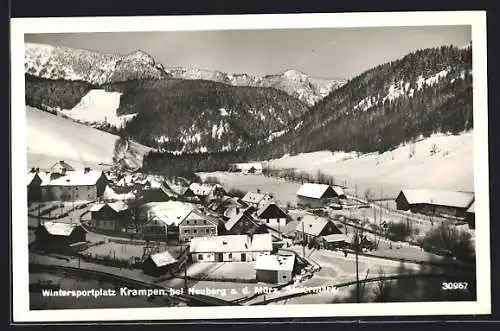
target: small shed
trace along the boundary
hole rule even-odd
[[[294,273],[295,259],[295,255],[293,254],[287,255],[277,254],[275,255],[263,255],[258,257],[255,263],[256,277],[256,281],[261,282],[275,284],[285,284],[292,281]]]
[[[76,243],[86,242],[86,238],[87,230],[79,224],[66,223],[50,221],[45,221],[43,224],[39,225],[35,231],[36,241],[38,245],[59,246],[69,246]]]
[[[159,276],[163,275],[168,272],[174,270],[177,264],[177,260],[167,251],[157,253],[149,256],[143,263],[143,271],[147,274],[154,276]]]
[[[340,199],[344,199],[347,197],[341,187],[326,185],[327,184],[308,183],[304,183],[299,189],[296,194],[298,199],[298,205],[300,206],[312,208],[320,208],[328,204],[333,203],[339,203]]]
[[[127,226],[132,220],[132,215],[128,205],[122,201],[114,201],[116,202],[96,203],[90,208],[91,216],[91,220],[90,222],[91,226],[97,229],[113,231],[121,231],[122,228]]]

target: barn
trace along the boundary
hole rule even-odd
[[[467,209],[471,206],[474,201],[474,193],[451,191],[438,190],[420,189],[407,189],[405,190],[401,190],[396,199],[397,209],[417,213],[440,216],[449,216],[461,218],[465,218]]]
[[[90,224],[93,228],[110,231],[120,232],[122,228],[126,227],[132,220],[132,215],[128,205],[122,201],[115,201],[117,202],[96,203],[90,208],[91,216]]]
[[[256,281],[273,284],[285,284],[291,282],[293,279],[295,263],[295,255],[286,255],[281,254],[277,255],[263,255],[258,257],[255,263],[256,277]]]
[[[195,262],[229,262],[233,261],[250,262],[255,261],[260,255],[268,255],[273,251],[272,238],[271,234],[256,234],[251,236],[247,235],[230,235],[210,237],[200,237],[192,239],[190,245],[190,253],[191,259]]]
[[[297,205],[310,208],[320,208],[331,203],[339,203],[340,199],[345,199],[346,195],[340,187],[323,184],[311,183],[304,183],[299,189],[296,194],[298,199]]]

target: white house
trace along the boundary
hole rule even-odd
[[[252,236],[244,235],[231,235],[211,237],[199,237],[191,239],[190,248],[190,253],[191,257],[194,262],[220,262],[243,261],[249,262],[254,261],[261,255],[268,255],[273,251],[272,238],[271,234],[256,234]]]

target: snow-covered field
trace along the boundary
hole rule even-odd
[[[75,107],[69,110],[61,110],[62,113],[78,121],[91,123],[95,122],[102,123],[108,123],[117,127],[121,127],[136,115],[133,114],[118,116],[116,112],[119,106],[120,102],[121,93],[115,92],[110,92],[100,89],[95,89],[88,92]]]
[[[48,168],[60,160],[64,160],[76,168],[82,168],[85,166],[89,166],[93,168],[106,168],[106,164],[111,166],[116,141],[119,137],[72,121],[28,106],[26,110],[27,138],[27,145],[28,167]],[[147,147],[135,143],[130,145],[131,149],[128,155],[135,160],[129,160],[141,165],[142,163],[142,156],[148,151]]]
[[[452,190],[474,191],[473,150],[473,131],[456,136],[450,135],[435,135],[412,144],[405,145],[382,154],[374,153],[360,155],[353,153],[322,151],[281,158],[265,162],[264,166],[268,166],[276,168],[295,168],[299,171],[306,171],[314,175],[319,170],[326,174],[333,176],[338,184],[346,185],[352,192],[357,188],[358,196],[362,196],[368,187],[375,197],[394,197],[402,188],[424,188]],[[410,151],[414,151],[414,155],[410,157]]]

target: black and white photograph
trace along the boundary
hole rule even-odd
[[[22,18],[12,20],[12,143],[13,213],[12,232],[14,319],[20,321],[167,320],[304,317],[490,314],[490,288],[487,73],[486,68],[486,14],[479,11],[438,12],[189,16],[154,17]]]

